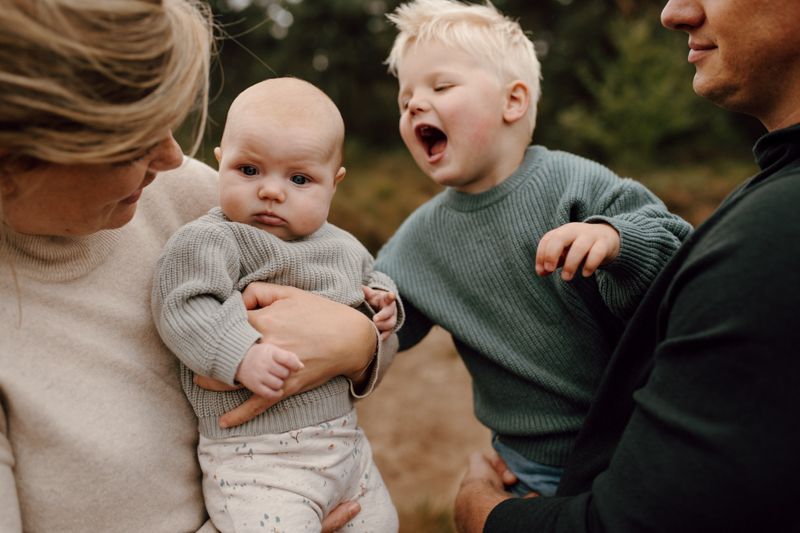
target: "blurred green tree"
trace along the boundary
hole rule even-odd
[[[609,163],[639,166],[652,158],[690,157],[748,142],[761,131],[748,122],[716,109],[692,94],[689,82],[692,71],[680,49],[686,38],[659,27],[658,12],[664,2],[653,0],[494,0],[494,4],[508,16],[518,19],[534,41],[543,64],[542,96],[535,141],[556,148],[569,149]],[[210,0],[223,37],[213,83],[217,91],[210,112],[211,124],[208,147],[214,145],[231,99],[245,87],[266,77],[291,75],[306,79],[324,89],[340,107],[348,129],[348,141],[376,149],[394,148],[402,144],[397,130],[396,81],[388,74],[383,63],[396,33],[385,17],[401,0]]]

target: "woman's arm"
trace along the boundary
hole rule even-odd
[[[248,286],[243,293],[244,302],[249,311],[249,322],[263,335],[262,342],[272,343],[297,354],[306,366],[285,381],[284,397],[314,388],[339,375],[347,376],[353,383],[353,394],[358,397],[368,395],[384,373],[396,353],[397,343],[395,336],[378,344],[378,332],[371,320],[353,308],[295,288],[257,282]],[[278,401],[253,397],[221,418],[220,423],[223,427],[236,426],[256,416]],[[207,388],[217,388],[198,376],[197,383]]]
[[[13,470],[14,464],[14,458],[10,443],[7,437],[7,427],[4,409],[0,409],[0,531],[14,533],[22,531],[21,518]]]

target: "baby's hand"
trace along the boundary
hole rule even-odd
[[[240,364],[235,377],[237,381],[258,396],[270,399],[277,399],[281,397],[284,382],[292,372],[300,371],[304,366],[296,354],[282,349],[272,344],[266,343],[254,343],[248,351]]]
[[[541,276],[546,276],[552,273],[560,266],[562,267],[561,277],[567,282],[573,278],[579,267],[583,264],[581,273],[585,277],[591,276],[599,266],[607,264],[614,260],[619,254],[620,242],[619,234],[611,225],[604,223],[568,223],[546,233],[541,239],[537,248],[535,265],[536,273]]]
[[[397,323],[397,310],[396,297],[393,292],[385,291],[363,286],[366,302],[378,312],[373,316],[373,320],[380,333],[381,340],[386,340],[391,334]]]

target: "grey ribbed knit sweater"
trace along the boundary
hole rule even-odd
[[[531,460],[550,465],[563,465],[625,320],[630,317],[648,286],[692,229],[689,224],[669,212],[657,197],[635,181],[620,178],[603,166],[574,155],[534,146],[528,148],[523,163],[508,179],[488,191],[472,195],[447,189],[413,212],[378,254],[376,268],[394,278],[405,301],[406,323],[400,337],[402,350],[420,341],[434,323],[452,333],[456,346],[473,378],[474,407],[477,418],[498,435],[501,440]],[[546,232],[569,222],[601,222],[611,223],[621,234],[620,256],[590,277],[565,282],[557,275],[539,278],[534,267],[537,243]]]
[[[294,241],[284,241],[263,230],[228,220],[219,208],[214,208],[206,215],[184,226],[170,238],[158,263],[152,294],[152,309],[156,325],[163,340],[181,361],[181,379],[184,390],[197,415],[201,434],[210,438],[285,432],[340,417],[352,409],[349,380],[338,377],[315,389],[286,398],[254,419],[242,425],[224,430],[218,427],[218,417],[251,397],[251,393],[245,389],[222,393],[205,390],[193,384],[193,372],[232,384],[239,364],[247,351],[261,336],[248,322],[240,292],[252,281],[265,281],[300,288],[372,314],[364,302],[362,285],[397,292],[389,276],[373,271],[373,257],[351,234],[328,223],[311,235]],[[398,302],[398,328],[402,322],[402,307]]]

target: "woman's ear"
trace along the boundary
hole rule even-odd
[[[527,84],[520,80],[516,80],[506,85],[506,96],[503,111],[503,118],[505,122],[511,124],[526,116],[530,105],[530,90]]]

